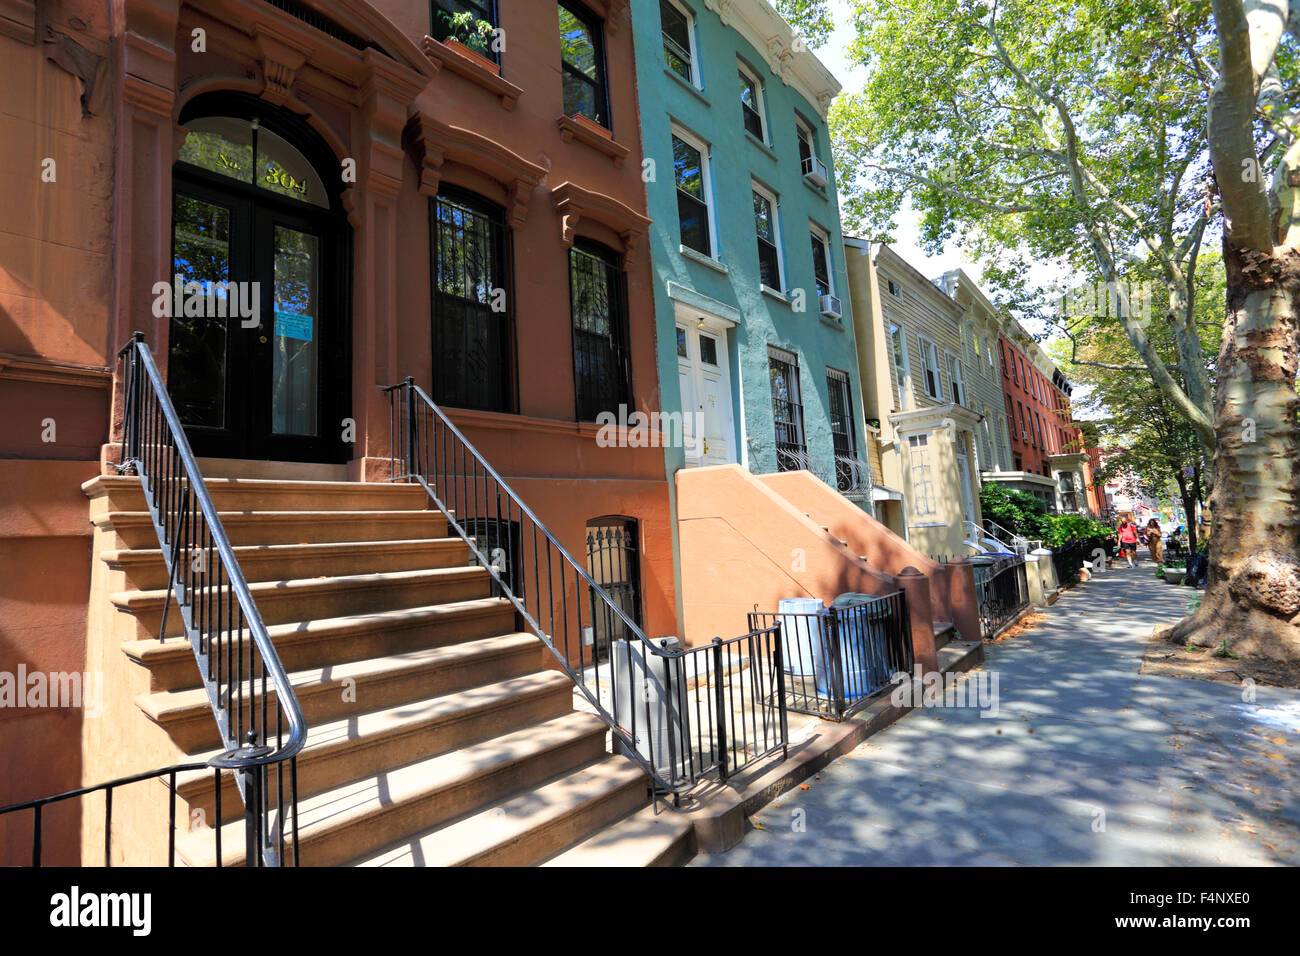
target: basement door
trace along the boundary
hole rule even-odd
[[[734,443],[734,420],[725,329],[706,324],[702,326],[678,325],[676,331],[686,464],[688,467],[736,462]]]

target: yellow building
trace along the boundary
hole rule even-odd
[[[977,351],[966,309],[885,245],[846,237],[846,263],[858,351],[858,365],[870,441],[868,452],[878,482],[872,493],[879,519],[922,551],[936,557],[963,557],[973,552],[966,544],[971,526],[983,523],[979,503],[981,453],[992,457],[1000,440],[983,428],[988,414],[980,414],[977,382],[984,371],[975,364],[983,359],[983,344]]]

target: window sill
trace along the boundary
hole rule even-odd
[[[765,295],[775,299],[787,305],[791,305],[791,299],[789,295],[775,288],[760,283],[760,291]]]
[[[680,254],[690,260],[724,275],[729,274],[729,267],[719,260],[701,253],[684,245],[679,245]]]
[[[822,314],[820,317],[822,323],[842,333],[845,331],[845,326],[842,320],[833,319]]]
[[[775,162],[779,160],[777,154],[769,145],[758,138],[746,128],[745,135],[751,144],[760,150]]]
[[[805,177],[800,176],[806,188],[825,201],[829,201],[828,187],[820,187],[815,185]]]
[[[682,77],[672,70],[665,66],[663,71],[686,90],[695,96],[706,105],[711,105],[709,100],[700,87]]]
[[[606,130],[599,132],[573,117],[562,116],[555,121],[563,142],[577,141],[609,157],[617,168],[622,168],[630,151],[628,147],[614,141],[610,132]]]
[[[457,49],[455,45],[442,42],[427,35],[421,40],[421,49],[438,71],[444,68],[500,98],[502,108],[512,112],[524,89],[504,79],[496,72]]]

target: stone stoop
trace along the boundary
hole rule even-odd
[[[573,686],[535,634],[519,632],[513,606],[491,595],[490,579],[418,485],[214,477],[207,485],[308,722],[308,741],[297,759],[300,857],[304,865],[664,865],[693,854],[691,826],[650,806],[648,777],[632,760],[607,752],[608,729],[598,717],[573,710]],[[173,604],[166,641],[157,638],[168,587],[165,567],[138,478],[98,477],[84,484],[95,534],[87,660],[107,674],[105,716],[83,735],[84,778],[91,783],[165,765],[208,758],[222,749],[218,729]],[[208,770],[178,775],[177,861],[200,866],[216,864],[213,826],[221,826],[224,865],[243,865],[243,807],[232,777],[223,775],[219,821],[214,773]],[[160,863],[158,852],[139,848],[158,841],[158,819],[166,820],[168,789],[162,781],[121,791],[114,806],[114,862],[127,865]],[[102,821],[83,823],[83,847],[103,847]]]

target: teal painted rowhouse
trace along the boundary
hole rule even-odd
[[[840,85],[764,0],[631,0],[648,201],[662,410],[684,413],[686,441],[666,452],[669,475],[682,467],[736,462],[757,474],[808,468],[870,511],[870,481],[865,469],[865,432],[837,201],[825,114]]]

